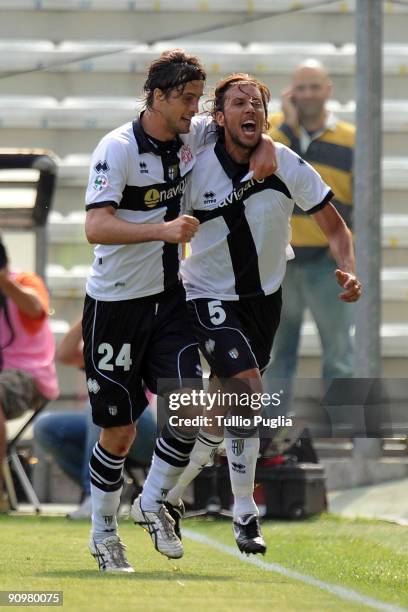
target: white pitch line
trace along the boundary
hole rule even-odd
[[[277,563],[269,563],[262,560],[255,556],[245,556],[235,548],[218,542],[204,535],[189,529],[183,529],[183,535],[187,538],[194,541],[211,547],[238,559],[242,562],[254,565],[264,570],[280,574],[286,577],[291,578],[326,591],[342,599],[367,606],[377,610],[388,612],[407,612],[407,609],[385,603],[359,593],[350,589],[337,585],[325,582],[308,575],[287,568]]]

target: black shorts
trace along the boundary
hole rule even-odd
[[[239,373],[250,369],[258,368],[262,374],[269,362],[274,337],[279,324],[282,304],[281,289],[268,296],[263,296],[235,301],[225,301],[203,298],[188,301],[188,308],[192,323],[193,330],[199,342],[200,349],[209,363],[212,372],[219,377],[226,378],[234,376]]]
[[[188,379],[201,380],[201,369],[197,342],[189,325],[184,290],[179,286],[158,295],[135,299],[112,302],[98,301],[86,295],[83,318],[84,358],[87,382],[94,423],[102,427],[111,427],[130,424],[136,421],[148,404],[143,389],[144,383],[152,392],[161,394],[183,386]]]

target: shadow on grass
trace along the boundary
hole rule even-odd
[[[75,571],[57,570],[45,572],[40,572],[34,575],[38,578],[45,578],[56,577],[61,578],[88,579],[119,580],[163,580],[172,581],[181,579],[187,581],[201,581],[205,580],[216,581],[233,581],[236,579],[234,576],[226,575],[184,573],[183,571],[175,570],[168,570],[148,572],[143,572],[136,569],[135,573],[131,574],[111,573],[99,572],[96,570],[77,570]]]

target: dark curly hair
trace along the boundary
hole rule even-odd
[[[143,89],[145,96],[145,107],[148,109],[152,108],[154,91],[157,87],[165,94],[167,98],[174,89],[179,90],[180,94],[182,93],[186,84],[194,80],[206,81],[206,72],[199,59],[192,55],[188,54],[182,49],[177,48],[165,51],[156,59],[151,62]]]

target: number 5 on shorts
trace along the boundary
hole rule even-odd
[[[208,308],[210,317],[210,321],[215,325],[219,325],[226,320],[226,315],[225,311],[222,306],[222,302],[219,300],[214,300],[209,302],[208,303]]]

